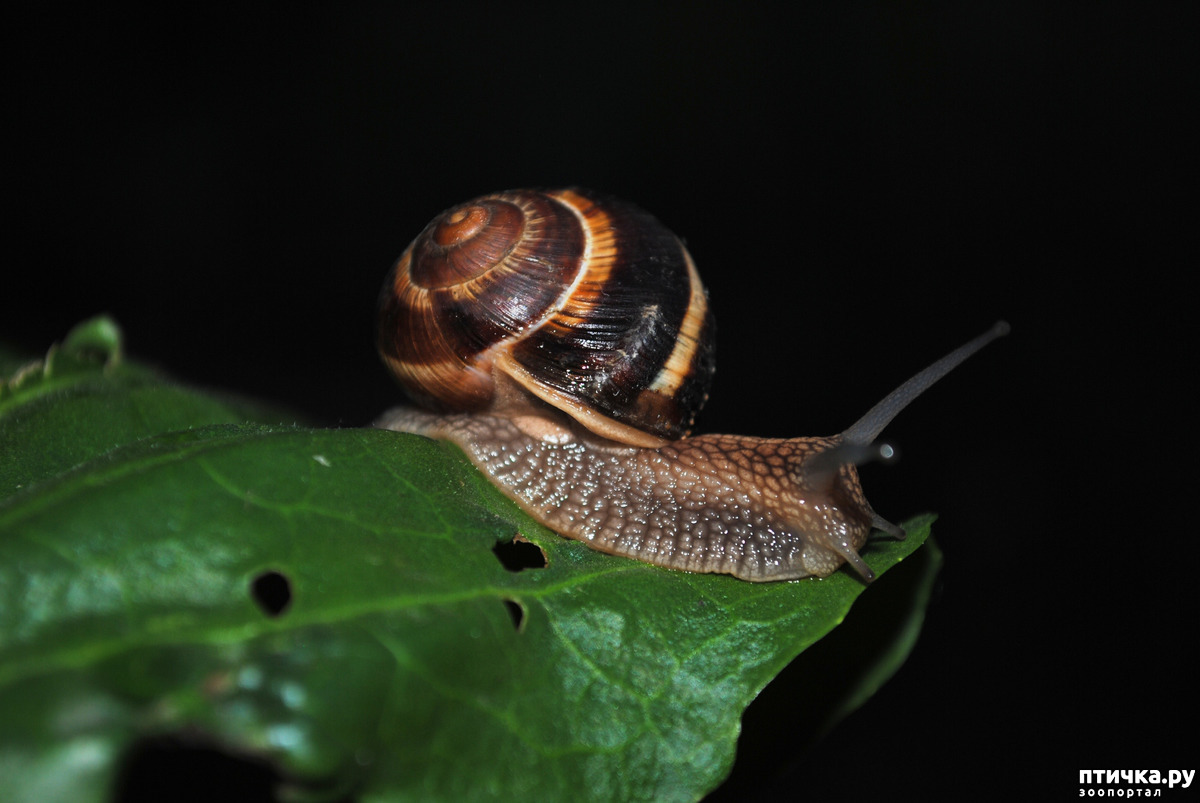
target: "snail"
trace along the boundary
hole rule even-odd
[[[875,575],[859,554],[873,528],[900,539],[905,532],[876,514],[864,497],[855,465],[878,455],[877,436],[901,409],[955,366],[1009,329],[1002,321],[907,381],[839,436],[781,439],[716,434],[688,435],[696,414],[705,401],[714,369],[713,317],[695,265],[681,241],[654,218],[634,205],[578,188],[552,191],[517,190],[485,196],[449,209],[429,224],[391,268],[380,296],[377,346],[385,363],[418,407],[398,407],[385,412],[374,426],[451,441],[511,499],[549,529],[606,552],[673,569],[720,573],[755,582],[828,576],[846,561],[868,583]]]

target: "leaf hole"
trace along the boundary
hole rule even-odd
[[[513,623],[514,629],[521,633],[525,619],[525,613],[524,608],[520,603],[515,600],[504,598],[502,601],[506,608]]]
[[[283,573],[273,570],[260,573],[251,582],[251,596],[262,611],[271,617],[277,617],[285,611],[291,602],[292,594],[289,580]]]
[[[543,550],[518,533],[509,541],[497,542],[492,551],[505,569],[511,572],[515,573],[530,569],[544,569],[548,563],[546,556]]]

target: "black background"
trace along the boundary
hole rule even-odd
[[[948,3],[834,3],[796,10],[676,5],[529,10],[437,4],[285,7],[272,12],[48,12],[12,23],[7,35],[6,264],[0,284],[0,337],[37,353],[84,317],[107,310],[123,324],[131,353],[189,381],[283,402],[328,425],[362,426],[398,397],[373,352],[373,313],[383,273],[411,238],[443,207],[506,187],[580,184],[623,196],[650,210],[686,240],[709,287],[719,326],[718,376],[699,429],[775,436],[837,433],[908,375],[1002,317],[1014,330],[922,398],[888,430],[903,459],[863,472],[873,506],[894,521],[931,509],[946,562],[917,652],[889,685],[810,753],[794,754],[783,732],[770,739],[786,760],[737,776],[737,792],[854,800],[906,791],[937,796],[988,789],[1075,791],[1081,767],[1195,768],[1195,717],[1193,464],[1174,465],[1190,451],[1191,293],[1177,275],[1195,269],[1195,178],[1185,164],[1194,146],[1181,127],[1197,106],[1196,34],[1178,5]],[[775,705],[804,706],[805,683]]]

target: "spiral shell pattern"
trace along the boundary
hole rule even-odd
[[[496,372],[502,372],[535,395],[561,409],[601,435],[640,444],[638,432],[649,434],[649,442],[683,437],[706,399],[714,368],[714,325],[705,292],[689,254],[677,237],[646,212],[628,203],[579,189],[547,191],[517,190],[482,197],[443,212],[414,240],[389,273],[380,296],[378,346],[385,363],[417,403],[435,410],[481,410],[492,404]]]

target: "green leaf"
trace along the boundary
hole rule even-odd
[[[194,392],[122,359],[120,330],[110,318],[100,317],[81,324],[70,332],[62,345],[52,347],[44,359],[26,361],[0,384],[0,499],[29,484],[49,478],[122,445],[165,432],[219,423],[236,424],[248,421],[275,422],[288,419],[286,414],[233,398]]]
[[[320,800],[353,794],[363,801],[490,798],[695,800],[718,784],[732,765],[742,711],[774,675],[841,622],[866,586],[844,570],[827,579],[763,585],[667,570],[596,552],[536,525],[481,477],[454,446],[378,430],[320,430],[280,424],[279,413],[197,392],[123,360],[117,327],[102,318],[74,331],[59,349],[12,375],[0,395],[0,787],[15,800],[103,800],[109,796],[121,758],[137,740],[158,734],[199,731],[232,751],[268,758],[294,790]],[[808,734],[815,735],[864,700],[897,668],[913,645],[937,559],[899,584],[889,571],[868,589],[896,618],[864,650],[850,645],[822,663],[837,668],[838,686],[807,712]],[[866,558],[880,574],[914,552],[927,537],[931,516],[908,523],[909,539],[872,543]],[[545,568],[508,569],[497,554],[519,534],[542,551]],[[287,602],[281,608],[267,599],[270,586]]]

